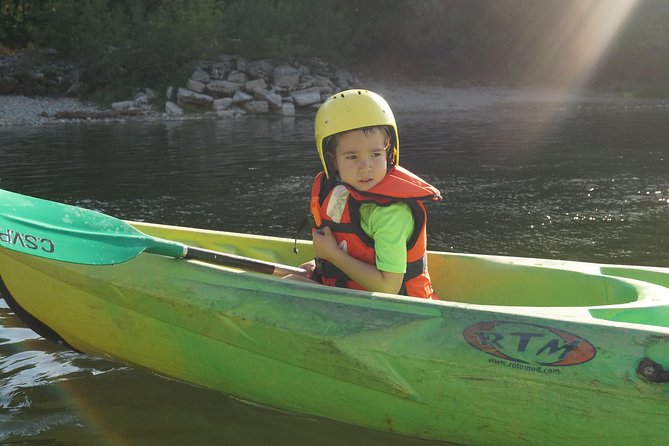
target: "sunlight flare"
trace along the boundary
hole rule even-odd
[[[580,89],[592,76],[627,18],[638,3],[638,0],[593,0],[587,1],[560,2],[545,12],[546,21],[551,23],[543,29],[528,30],[527,36],[529,40],[536,42],[530,52],[530,57],[526,73],[526,81],[537,81],[572,91]],[[539,34],[543,34],[539,39]]]
[[[639,0],[580,0],[548,3],[543,11],[531,19],[521,31],[522,37],[519,44],[508,54],[507,63],[521,66],[519,83],[530,97],[541,97],[548,106],[540,110],[536,110],[522,123],[524,130],[521,135],[515,134],[514,138],[522,138],[525,145],[532,146],[543,140],[564,122],[565,114],[574,110],[571,106],[579,102],[582,91],[593,77],[629,16],[634,12]],[[517,116],[511,115],[507,119],[511,121],[501,125],[500,140],[509,132],[503,129],[518,128]],[[524,99],[522,93],[517,99],[522,103]]]

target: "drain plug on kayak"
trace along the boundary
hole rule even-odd
[[[637,372],[641,377],[650,382],[657,383],[669,382],[669,372],[664,370],[661,365],[647,358],[642,359],[637,368]]]

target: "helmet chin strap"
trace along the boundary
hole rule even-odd
[[[329,179],[335,179],[338,183],[340,180],[339,175],[336,169],[335,169],[333,157],[329,152],[324,155],[326,177]]]
[[[389,152],[387,160],[388,167],[388,171],[389,170],[396,165],[397,165],[397,154],[396,145],[393,145],[393,147]]]

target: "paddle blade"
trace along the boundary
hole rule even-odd
[[[90,210],[0,190],[0,247],[53,260],[95,265],[104,265],[121,263],[133,258],[149,247],[152,252],[179,257],[184,255],[183,245],[170,242],[163,243],[142,233],[124,221]]]

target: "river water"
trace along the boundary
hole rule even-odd
[[[429,248],[437,250],[664,266],[669,266],[669,111],[663,107],[634,107],[614,102],[566,106],[555,103],[518,104],[434,114],[398,114],[402,164],[442,189],[445,203],[429,205]],[[309,187],[320,165],[314,149],[312,117],[266,118],[237,120],[59,124],[36,127],[0,127],[0,188],[93,209],[121,218],[287,237],[294,236],[296,225],[307,212]],[[61,445],[302,444],[335,445],[425,445],[433,443],[373,432],[333,422],[298,416],[256,406],[120,364],[67,351],[32,333],[0,300],[0,444]]]

